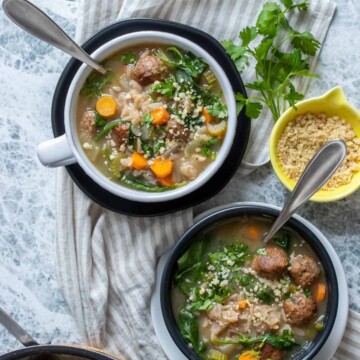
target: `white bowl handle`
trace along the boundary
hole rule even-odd
[[[37,148],[37,155],[41,163],[45,166],[52,167],[56,167],[68,165],[76,163],[76,159],[68,143],[67,139],[66,134],[61,136],[44,142],[39,144]]]

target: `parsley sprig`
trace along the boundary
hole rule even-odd
[[[253,119],[259,117],[264,105],[268,106],[276,122],[288,104],[295,108],[296,102],[302,99],[304,95],[296,91],[293,81],[296,76],[318,77],[309,71],[309,56],[315,55],[321,43],[308,31],[300,32],[294,29],[289,23],[287,16],[292,10],[306,11],[308,7],[308,0],[297,3],[293,0],[281,0],[282,6],[273,2],[265,3],[257,19],[255,26],[245,28],[238,34],[242,44],[238,45],[231,41],[223,41],[222,43],[240,73],[249,62],[249,57],[256,61],[255,70],[256,81],[245,85],[250,89],[254,90],[258,93],[246,99],[241,93],[236,93],[237,109],[239,113],[245,107],[246,115]],[[290,43],[290,50],[285,51],[284,47]],[[254,46],[255,40],[258,45]]]

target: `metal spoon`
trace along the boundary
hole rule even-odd
[[[60,49],[98,71],[102,74],[106,74],[106,70],[102,66],[97,63],[78,45],[54,22],[43,12],[31,3],[25,0],[4,0],[2,5],[5,13],[12,21],[20,27],[34,36]]]
[[[268,232],[264,234],[263,243],[267,243],[287,221],[297,209],[301,206],[324,185],[339,167],[345,159],[347,148],[345,142],[340,139],[327,142],[313,157],[308,164],[300,177],[286,204]]]

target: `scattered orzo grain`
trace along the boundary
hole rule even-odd
[[[288,123],[279,141],[277,151],[280,161],[287,176],[293,180],[297,181],[307,164],[318,149],[328,141],[335,139],[342,139],[346,142],[347,148],[347,155],[345,161],[329,181],[324,185],[323,190],[332,190],[346,184],[350,183],[351,179],[355,172],[360,171],[360,140],[356,135],[350,124],[345,120],[338,117],[339,116],[328,117],[323,113],[306,113],[296,117],[294,120]]]

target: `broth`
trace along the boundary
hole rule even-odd
[[[77,109],[77,130],[80,143],[86,156],[99,171],[111,180],[121,185],[142,191],[157,192],[171,190],[185,185],[196,178],[215,160],[226,133],[228,113],[218,81],[207,64],[199,57],[171,46],[166,47],[155,44],[126,49],[114,55],[107,60],[105,66],[109,71],[106,76],[93,72],[86,81],[80,93]]]
[[[265,359],[282,360],[294,359],[311,344],[311,342],[324,327],[326,319],[327,297],[327,285],[323,267],[315,253],[298,234],[288,229],[280,232],[264,247],[261,236],[270,228],[270,221],[254,217],[243,217],[236,220],[226,221],[198,235],[190,247],[178,261],[178,269],[173,282],[171,298],[173,311],[178,323],[179,328],[186,341],[192,346],[202,359],[227,360]]]

